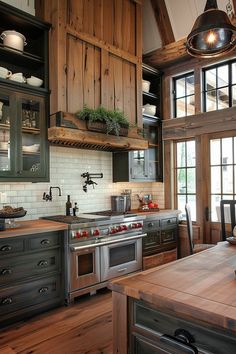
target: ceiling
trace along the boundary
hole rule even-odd
[[[187,36],[191,30],[195,20],[204,10],[206,0],[166,0],[164,1],[172,29],[175,42]],[[163,47],[163,42],[161,38],[160,32],[158,28],[153,8],[153,3],[157,2],[162,3],[162,1],[158,0],[143,0],[143,54],[148,53],[156,49]],[[217,3],[220,10],[226,11],[226,6],[229,2],[232,6],[233,11],[233,0],[218,0]]]

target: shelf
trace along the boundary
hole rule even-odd
[[[152,118],[158,120],[160,120],[160,118],[156,116],[145,114],[147,113],[142,113],[143,116],[148,118]]]
[[[10,125],[8,124],[6,124],[0,123],[0,129],[3,128],[1,129],[9,130],[10,129]]]
[[[156,100],[157,99],[157,95],[156,95],[152,93],[143,91],[142,93],[144,94],[142,95]]]
[[[35,135],[40,134],[40,129],[36,128],[24,127],[22,127],[22,132],[24,133],[26,133],[37,134]]]
[[[150,143],[149,141],[149,148],[154,148],[159,147],[159,144]]]
[[[8,62],[10,59],[11,58],[18,61],[19,64],[24,63],[24,64],[29,62],[31,63],[40,64],[44,64],[44,61],[42,57],[28,53],[24,51],[22,52],[17,50],[10,47],[4,46],[1,42],[0,45],[0,50],[1,60],[7,59]]]
[[[45,93],[49,93],[49,89],[48,91],[47,89],[42,87],[38,87],[32,86],[26,83],[20,83],[12,80],[0,78],[0,84],[4,84],[10,87],[19,88],[23,88],[27,90],[27,91],[34,92]]]

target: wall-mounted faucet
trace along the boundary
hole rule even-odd
[[[98,184],[91,179],[94,178],[103,178],[103,173],[92,173],[86,172],[82,174],[81,173],[81,177],[86,178],[85,183],[83,186],[83,191],[86,192],[87,192],[87,187],[88,185],[92,185],[94,189],[94,185],[96,185]]]
[[[49,189],[49,193],[48,195],[45,191],[43,194],[43,200],[48,201],[52,201],[52,189],[58,189],[58,195],[61,196],[61,191],[60,187],[50,187]]]

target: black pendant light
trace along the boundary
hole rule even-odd
[[[196,20],[193,27],[191,32],[188,36],[186,45],[187,51],[190,55],[203,58],[214,57],[224,54],[232,50],[236,43],[236,27],[232,25],[228,16],[225,12],[218,9],[217,2],[216,0],[207,0],[206,5],[204,11]]]

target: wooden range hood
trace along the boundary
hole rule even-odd
[[[110,152],[125,150],[143,150],[148,148],[148,141],[143,139],[142,137],[137,134],[137,128],[132,128],[130,129],[127,137],[115,136],[89,131],[86,126],[86,122],[77,119],[75,115],[63,112],[57,112],[50,117],[50,127],[48,130],[48,139],[50,144],[54,145],[84,149],[107,151],[112,151]]]

